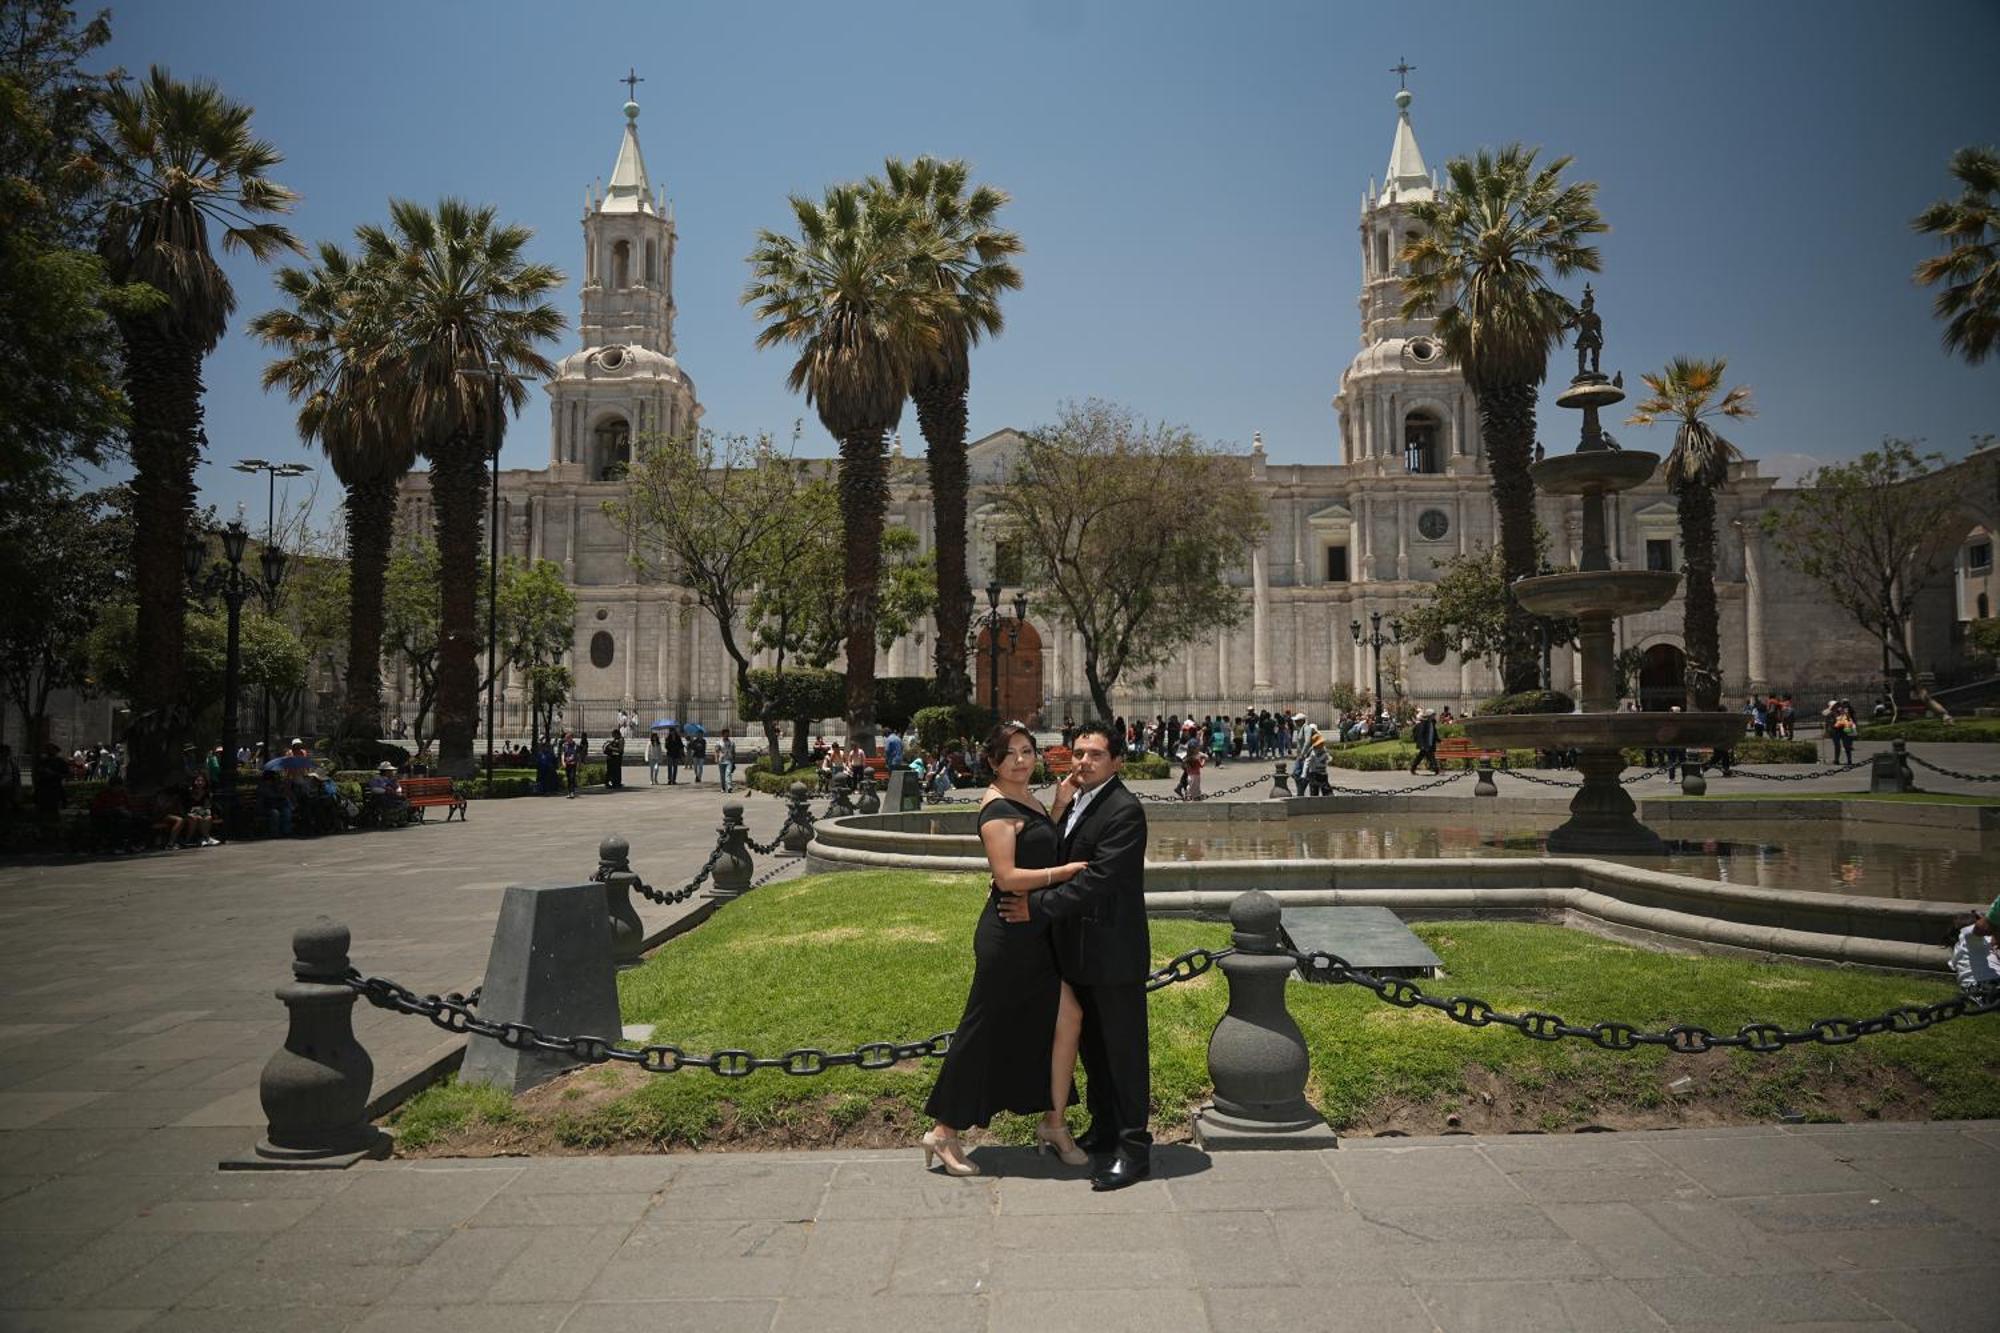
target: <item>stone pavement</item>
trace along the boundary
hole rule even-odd
[[[216,1173],[214,1162],[245,1149],[262,1127],[255,1079],[285,1029],[272,989],[286,977],[291,930],[322,912],[351,925],[356,965],[424,989],[466,988],[481,975],[502,887],[587,876],[604,832],[624,834],[639,872],[661,888],[683,883],[711,848],[722,798],[713,786],[474,805],[470,824],[132,858],[0,866],[0,1004],[0,1330],[464,1328],[777,1327],[1148,1327],[1265,1326],[1290,1317],[1318,1327],[1648,1327],[1805,1320],[1862,1327],[1992,1327],[1991,1305],[2000,1132],[1993,1124],[1766,1130],[1527,1140],[1357,1141],[1323,1157],[1204,1159],[1183,1147],[1162,1156],[1172,1178],[1102,1197],[1016,1153],[984,1152],[999,1180],[925,1178],[912,1152],[371,1164],[337,1175]],[[428,1024],[358,1006],[357,1026],[378,1064],[377,1090],[453,1045]],[[2000,747],[1921,747],[1967,771],[2000,772]],[[745,796],[752,836],[769,839],[783,820],[781,801]],[[1248,780],[1254,769],[1234,764],[1210,775],[1211,790]],[[1358,785],[1408,785],[1392,773],[1347,775]],[[1856,774],[1791,786],[1855,790]],[[821,1282],[842,1295],[825,1303],[802,1299]],[[642,905],[649,930],[669,915]]]
[[[116,1151],[82,1163],[62,1182],[0,1198],[0,1329],[213,1333],[302,1330],[610,1333],[615,1330],[1065,1330],[1412,1329],[1991,1329],[2000,1238],[2000,1121],[1939,1125],[1784,1127],[1585,1136],[1354,1140],[1331,1152],[1204,1156],[1184,1146],[1159,1150],[1161,1177],[1113,1195],[1092,1194],[1078,1174],[1018,1149],[978,1149],[987,1176],[966,1181],[923,1172],[916,1150],[363,1164],[347,1173],[218,1174],[192,1159],[156,1160]]]

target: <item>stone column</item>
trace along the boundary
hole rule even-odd
[[[1364,491],[1362,495],[1355,550],[1352,554],[1350,573],[1354,576],[1354,582],[1373,582],[1373,526],[1374,510],[1372,493]]]
[[[1407,580],[1409,576],[1409,562],[1408,535],[1410,524],[1410,502],[1406,495],[1399,494],[1395,506],[1395,519],[1397,526],[1397,580]]]
[[[656,714],[666,703],[668,692],[668,656],[671,631],[671,603],[664,599],[655,602],[654,617],[655,687],[654,701]]]
[[[1261,540],[1253,549],[1251,562],[1253,601],[1252,690],[1253,700],[1259,707],[1268,707],[1272,700],[1272,682],[1270,676],[1270,601],[1264,544]]]
[[[636,703],[638,624],[638,604],[634,601],[627,604],[626,612],[626,630],[623,656],[625,665],[623,693],[623,704],[627,711],[631,711]]]
[[[1754,523],[1738,520],[1738,526],[1742,536],[1745,585],[1746,657],[1747,689],[1752,692],[1761,692],[1769,688],[1766,673],[1766,643],[1764,621],[1764,588],[1761,570],[1761,535]]]
[[[580,503],[573,495],[570,502],[567,529],[565,537],[564,563],[565,581],[573,585],[576,580],[576,567]]]

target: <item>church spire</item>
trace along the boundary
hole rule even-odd
[[[1416,141],[1409,112],[1412,96],[1406,87],[1396,93],[1395,101],[1398,108],[1398,120],[1380,202],[1409,202],[1433,198],[1431,179]]]
[[[655,212],[650,184],[637,136],[636,124],[640,109],[636,101],[628,100],[623,107],[626,124],[617,157],[606,194],[599,206],[600,211],[610,213],[638,213],[651,214]]]

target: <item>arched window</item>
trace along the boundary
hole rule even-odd
[[[621,239],[614,243],[612,255],[612,284],[614,288],[623,289],[630,285],[631,252],[629,242]]]
[[[1410,473],[1435,473],[1439,471],[1439,447],[1441,428],[1437,418],[1426,412],[1414,412],[1405,417],[1404,426],[1406,471]]]
[[[630,430],[628,423],[621,418],[611,418],[597,427],[593,436],[593,455],[595,478],[601,481],[616,480],[624,476],[631,459]]]
[[[612,665],[615,654],[615,644],[612,635],[607,631],[600,630],[593,634],[589,646],[589,655],[592,666],[600,670],[607,669]]]
[[[588,236],[586,240],[586,269],[587,281],[593,278],[597,271],[597,250],[594,236]]]
[[[650,239],[646,242],[645,253],[645,281],[650,286],[657,286],[659,282],[658,258],[656,242]]]
[[[1386,276],[1390,273],[1389,234],[1385,231],[1376,233],[1375,241],[1375,271],[1378,276]]]

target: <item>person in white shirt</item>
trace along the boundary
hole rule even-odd
[[[1993,937],[1995,929],[1990,918],[1975,913],[1958,931],[1952,946],[1951,965],[1960,989],[1968,991],[2000,980],[2000,955],[1996,955]]]

